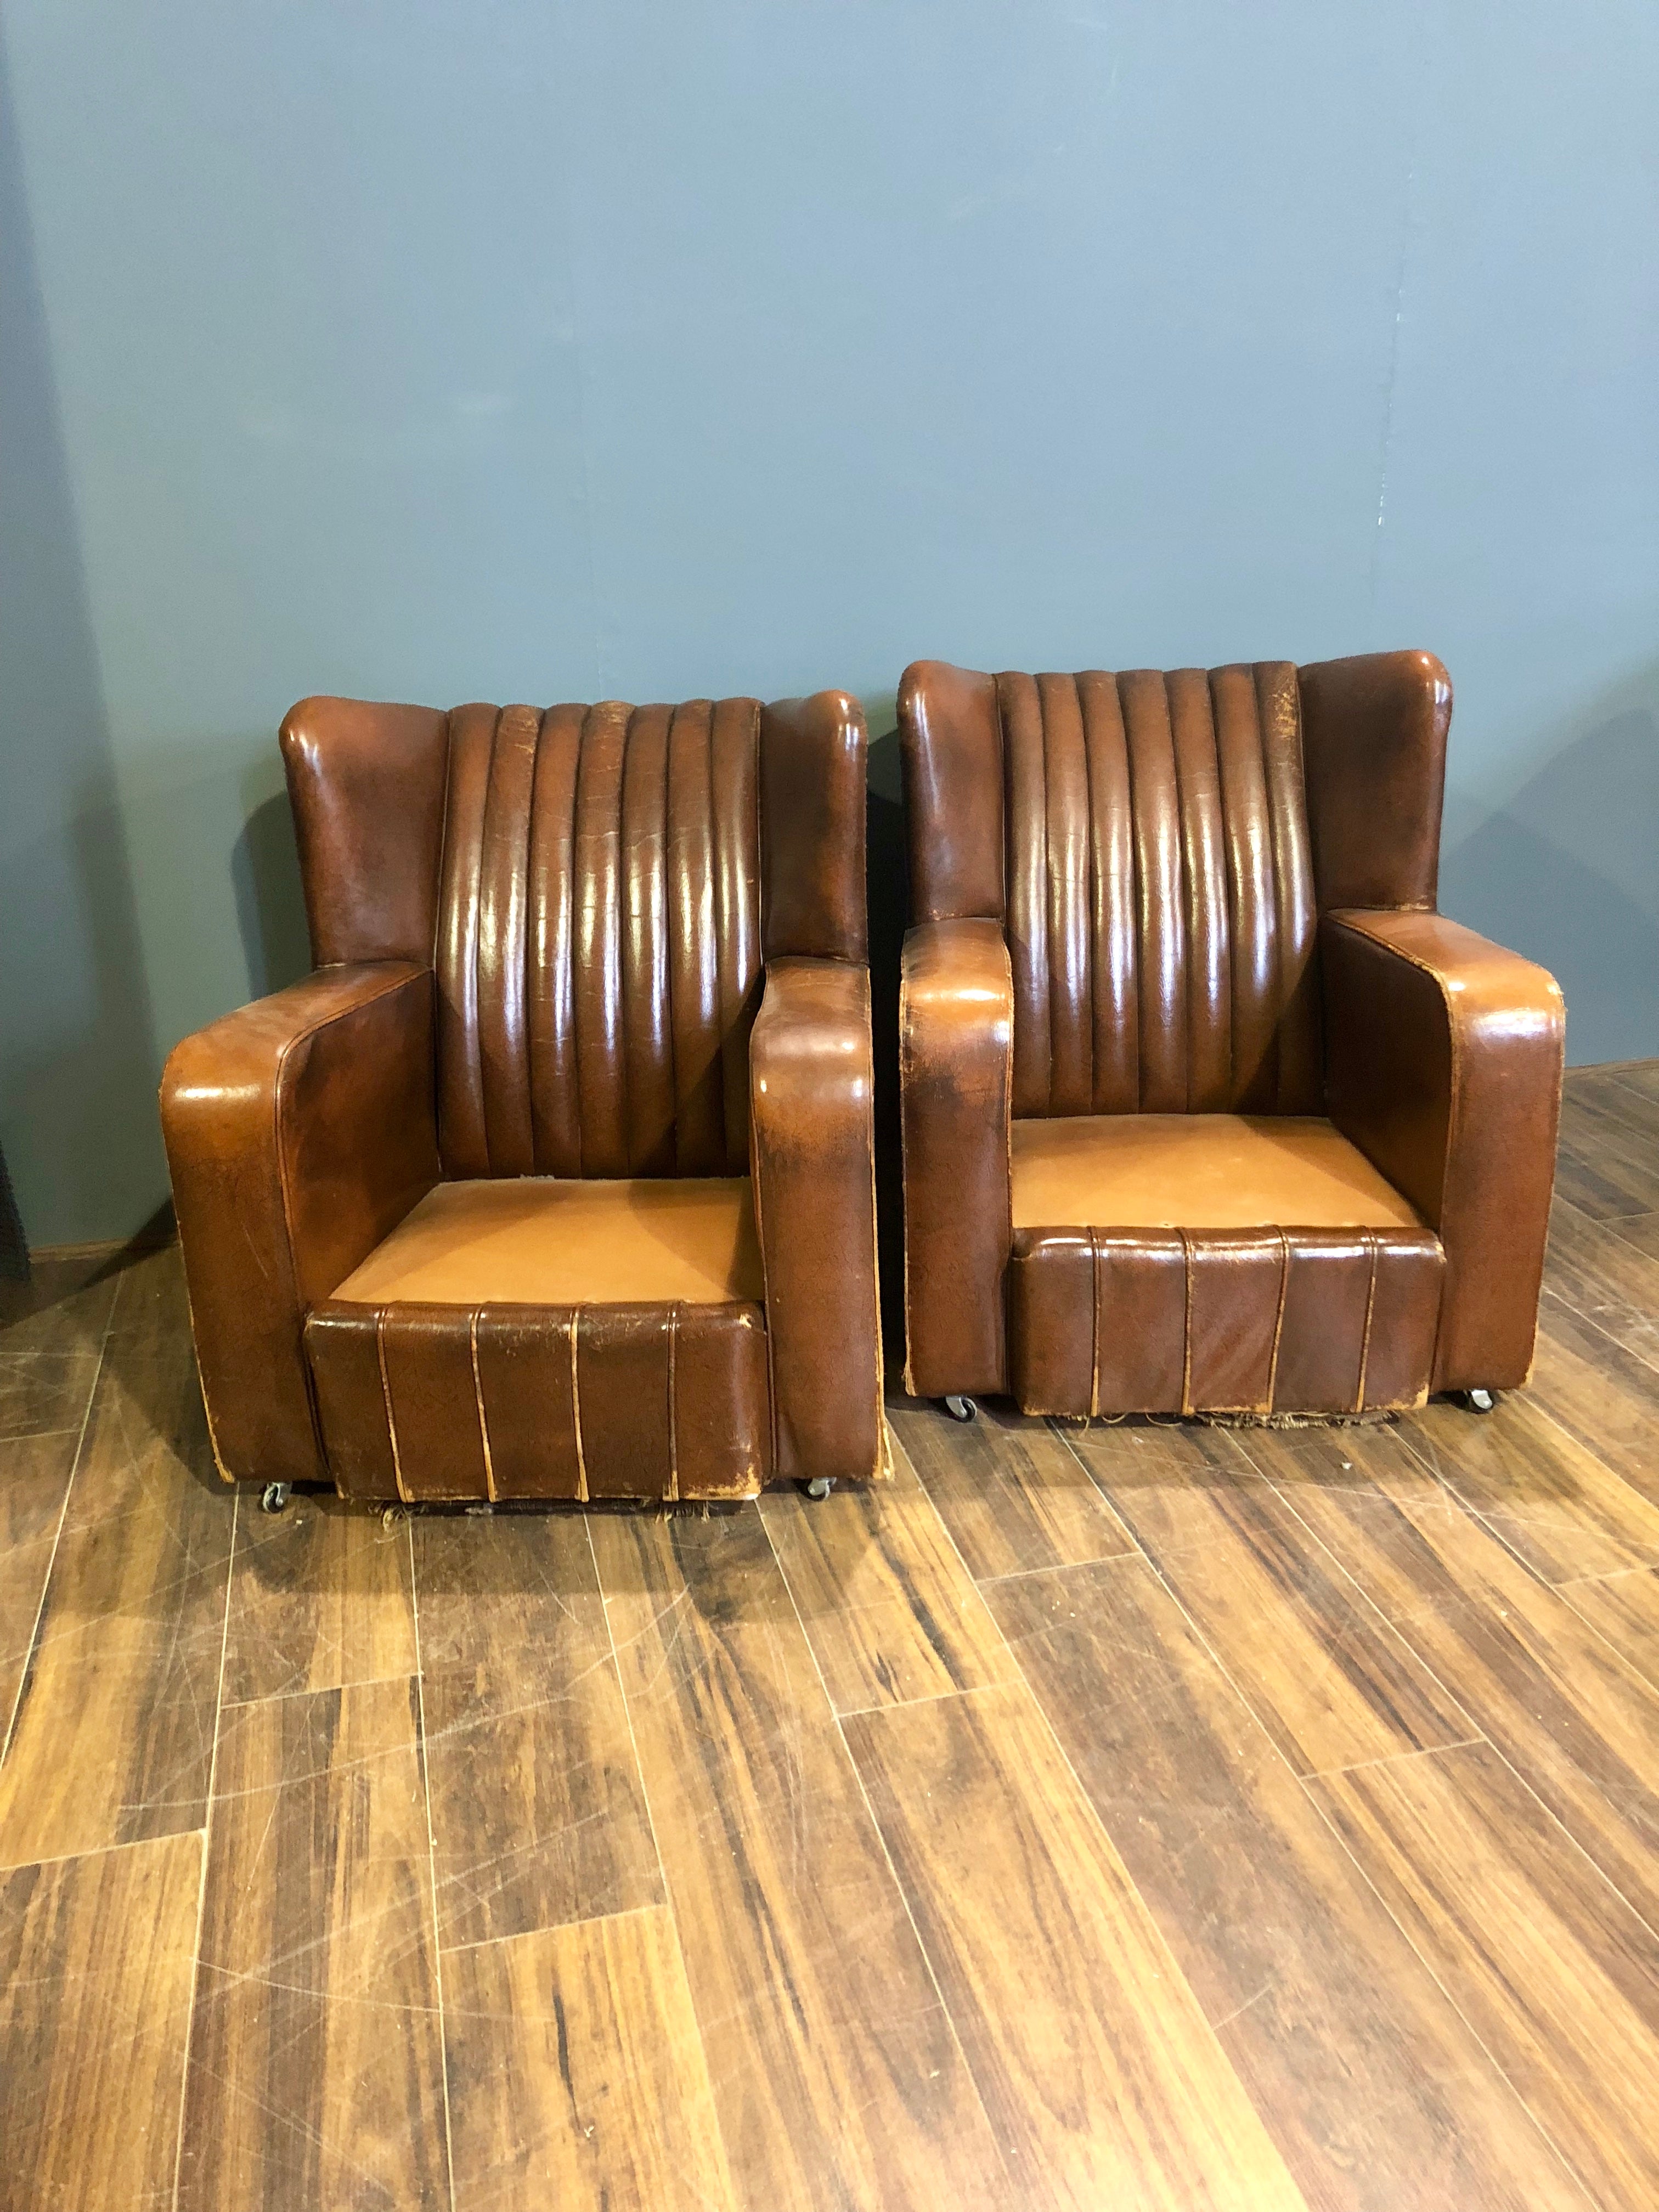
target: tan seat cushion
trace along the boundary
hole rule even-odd
[[[618,1304],[763,1302],[763,1288],[749,1177],[734,1178],[576,1180],[534,1178],[448,1182],[437,1184],[334,1292],[335,1301],[366,1304],[536,1305],[562,1308]]]
[[[1105,1229],[1200,1227],[1213,1231],[1288,1227],[1316,1229],[1422,1228],[1413,1207],[1329,1121],[1322,1118],[1218,1115],[1126,1115],[1024,1120],[1012,1122],[1012,1218],[1015,1229],[1080,1225]]]

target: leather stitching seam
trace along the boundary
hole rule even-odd
[[[386,1363],[384,1337],[386,1313],[384,1307],[377,1310],[375,1325],[376,1353],[396,1485],[399,1498],[406,1503],[411,1502],[403,1471],[396,1422]]]

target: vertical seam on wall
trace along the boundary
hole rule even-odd
[[[665,1497],[672,1500],[678,1498],[678,1461],[677,1343],[680,1308],[678,1301],[670,1304],[667,1323],[666,1383],[668,1407],[669,1463]]]
[[[1277,1375],[1287,1294],[1291,1252],[1288,1232],[1280,1227],[1278,1233],[1281,1249],[1281,1267],[1279,1287],[1272,1348],[1267,1397],[1267,1410],[1270,1414],[1275,1410]]]
[[[1364,1411],[1369,1354],[1377,1280],[1379,1256],[1379,1240],[1376,1231],[1366,1232],[1370,1257],[1370,1269],[1366,1311],[1363,1333],[1357,1391],[1353,1411],[1357,1413]]]
[[[574,1435],[577,1467],[577,1500],[582,1503],[589,1502],[589,1492],[583,1443],[579,1379],[578,1334],[582,1308],[579,1305],[572,1309],[569,1327],[570,1363]]]
[[[1182,1413],[1184,1418],[1192,1414],[1191,1390],[1193,1288],[1192,1248],[1187,1231],[1178,1230],[1182,1249],[1184,1273],[1183,1368],[1182,1392]]]
[[[386,1310],[382,1307],[376,1310],[375,1329],[376,1354],[398,1495],[404,1503],[412,1502],[404,1476],[396,1423],[386,1364],[384,1338]]]
[[[487,1497],[493,1504],[497,1497],[493,1468],[493,1458],[483,1395],[478,1356],[477,1336],[481,1310],[474,1308],[471,1316],[469,1334],[471,1366],[483,1457]]]

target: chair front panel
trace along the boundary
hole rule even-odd
[[[1213,670],[997,677],[1006,846],[1006,924],[1015,992],[1013,1109],[1016,1116],[1150,1112],[1310,1113],[1322,1110],[1322,1068],[1316,957],[1316,912],[1308,828],[1296,670],[1290,664],[1266,663]]]
[[[1023,1229],[1016,1231],[1008,1279],[1009,1382],[1015,1398],[1027,1413],[1083,1415],[1224,1413],[1328,1416],[1401,1410],[1423,1402],[1431,1377],[1446,1261],[1438,1239],[1428,1229]]]
[[[740,1174],[748,1168],[747,1048],[761,979],[757,702],[735,699],[666,706],[466,707],[451,715],[448,783],[436,933],[439,1130],[444,1170],[448,1176],[539,1174],[600,1177]]]

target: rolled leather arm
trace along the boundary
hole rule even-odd
[[[781,958],[769,961],[750,1048],[752,1164],[757,1219],[763,1262],[774,1427],[774,1473],[781,1478],[866,1480],[886,1474],[876,1255],[870,990],[867,968],[835,959]]]
[[[1005,1280],[1011,1251],[1011,1110],[1013,1001],[1010,957],[1000,921],[958,918],[926,924],[909,931],[903,947],[900,1009],[900,1057],[903,1158],[907,1391],[928,1397],[1006,1389]]]
[[[330,1295],[439,1177],[434,1121],[432,975],[423,964],[387,962],[331,967],[217,1021],[176,1046],[164,1070],[160,1098],[195,1340],[216,1458],[226,1480],[309,1480],[325,1478],[302,1338],[309,1307]]]
[[[1565,1011],[1559,987],[1545,970],[1433,912],[1344,910],[1323,917],[1321,945],[1327,1021],[1327,1097],[1331,1119],[1410,1200],[1442,1239],[1447,1262],[1433,1389],[1517,1387],[1530,1374],[1553,1184],[1564,1054]]]

